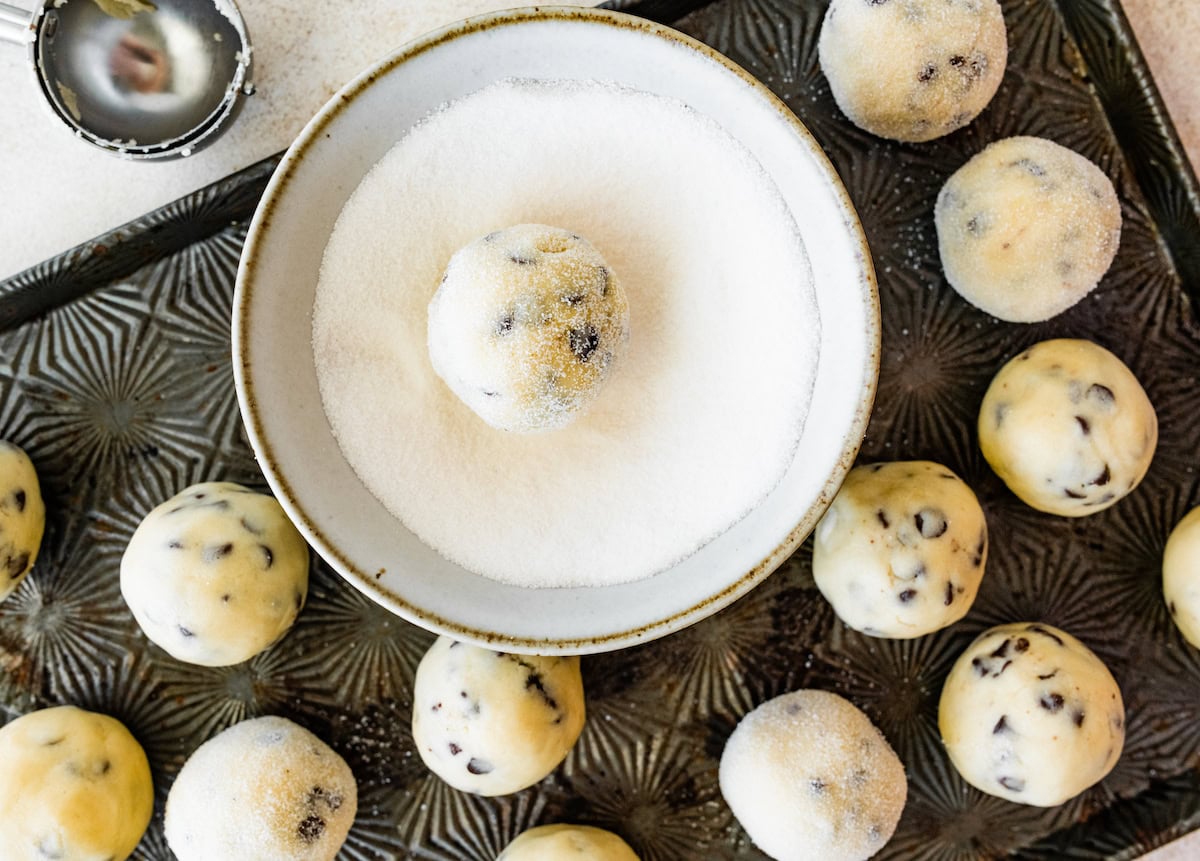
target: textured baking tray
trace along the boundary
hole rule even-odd
[[[291,634],[270,651],[239,667],[214,669],[179,664],[142,638],[118,593],[118,564],[126,542],[143,513],[190,482],[218,478],[265,486],[245,441],[233,396],[228,323],[236,265],[250,215],[276,162],[269,160],[0,284],[0,435],[27,448],[42,474],[50,515],[42,556],[33,574],[0,608],[0,721],[42,706],[71,702],[119,716],[145,745],[153,766],[159,806],[137,858],[168,859],[160,821],[167,788],[190,751],[221,728],[249,716],[279,712],[309,726],[346,757],[360,782],[360,812],[345,857],[491,860],[513,835],[535,823],[570,820],[606,826],[624,835],[645,860],[759,858],[720,799],[715,770],[723,743],[740,715],[773,694],[809,685],[840,691],[869,712],[905,760],[912,787],[899,830],[880,858],[1129,858],[1200,825],[1200,654],[1178,636],[1159,597],[1159,557],[1171,526],[1199,500],[1200,333],[1193,303],[1200,295],[1200,219],[1196,185],[1124,17],[1113,0],[1006,0],[1011,66],[993,105],[973,126],[941,141],[915,146],[882,142],[856,130],[837,112],[816,61],[816,39],[825,3],[814,0],[662,0],[637,7],[648,15],[677,24],[740,62],[787,100],[829,152],[863,218],[878,269],[885,326],[879,398],[860,459],[932,458],[950,465],[979,492],[991,527],[992,553],[978,603],[962,624],[916,641],[871,640],[841,626],[812,586],[808,545],[754,592],[703,624],[642,647],[584,660],[590,722],[564,766],[537,787],[505,799],[487,800],[451,791],[425,771],[410,744],[409,715],[413,669],[431,637],[375,606],[317,561],[308,604]],[[1098,291],[1060,318],[1031,327],[1002,324],[959,301],[940,275],[931,212],[943,178],[989,141],[1015,133],[1045,135],[1085,153],[1114,178],[1126,220],[1119,257]],[[935,709],[942,679],[958,652],[985,626],[1022,619],[1044,619],[1081,637],[1110,665],[1126,696],[1130,732],[1123,757],[1105,782],[1057,809],[1027,808],[982,795],[958,779],[939,745]],[[1078,522],[1041,515],[1021,505],[988,470],[977,449],[972,422],[987,383],[1006,358],[1042,338],[1090,337],[1122,356],[1146,387],[1161,419],[1161,443],[1148,477],[1133,495],[1109,510]]]

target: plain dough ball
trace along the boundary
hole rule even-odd
[[[1001,8],[997,0],[833,0],[826,14],[819,38],[819,61],[839,107],[858,127],[884,138],[914,142],[926,141],[946,135],[970,123],[987,106],[1001,84],[1007,61],[1007,39]]]
[[[154,802],[151,773],[145,752],[123,724],[110,717],[67,705],[28,713],[0,729],[0,855],[7,861],[98,861],[127,859],[137,846],[150,821]]]
[[[181,861],[333,861],[348,835],[357,811],[357,788],[354,776],[343,759],[311,732],[282,717],[270,716],[244,721],[225,730],[198,747],[183,766],[169,792],[165,815],[166,842]]]
[[[996,627],[979,636],[957,660],[944,685],[939,706],[939,729],[951,760],[963,779],[983,792],[1023,804],[1047,807],[1061,804],[1101,780],[1116,764],[1124,743],[1124,709],[1120,690],[1107,668],[1086,646],[1065,632],[1045,624],[1019,623]]]
[[[860,861],[878,852],[893,834],[907,798],[907,782],[903,766],[881,733],[859,709],[839,695],[817,690],[802,690],[773,698],[745,716],[730,736],[720,760],[719,781],[722,794],[743,828],[758,848],[779,861]]]
[[[513,793],[539,782],[559,765],[577,740],[586,717],[579,657],[547,657],[510,654],[465,644],[443,636],[434,643],[418,665],[415,681],[412,731],[414,743],[427,767],[448,784],[460,790],[486,796]]]
[[[500,430],[522,432],[553,430],[567,425],[595,399],[626,346],[629,332],[629,309],[623,289],[601,255],[586,239],[562,229],[536,224],[524,224],[487,234],[455,253],[428,308],[428,347],[433,368],[454,393],[489,425]]]
[[[812,565],[815,583],[845,624],[868,635],[895,638],[918,637],[947,626],[965,616],[974,600],[984,572],[987,554],[987,524],[974,492],[948,468],[928,461],[877,463],[852,470],[816,529]]]
[[[36,562],[45,527],[45,509],[35,468],[23,449],[0,439],[0,602],[16,589]]]
[[[1043,321],[1068,309],[1094,289],[1111,264],[1119,246],[1122,219],[1119,201],[1109,178],[1088,159],[1051,141],[1033,137],[1014,137],[991,144],[954,173],[942,188],[934,211],[942,265],[948,282],[965,300],[994,316],[1010,322]]]
[[[609,831],[589,826],[559,824],[536,827],[526,831],[513,840],[501,853],[496,861],[639,861],[638,857],[623,839]]]
[[[1088,340],[1058,339],[1039,343],[1008,362],[994,378],[981,404],[978,425],[980,447],[988,463],[1018,497],[1037,510],[1069,517],[1085,516],[1109,507],[1131,492],[1147,473],[1159,435],[1156,414],[1139,382],[1115,355]]]
[[[1171,615],[1183,635],[1192,645],[1200,647],[1200,507],[1194,509],[1180,521],[1172,532],[1166,545],[1163,561],[1163,585],[1164,597]]]
[[[191,486],[151,511],[136,529],[121,560],[121,594],[146,636],[178,660],[206,666],[226,666],[246,661],[281,638],[294,622],[307,597],[308,547],[275,499],[229,482],[210,482]]]

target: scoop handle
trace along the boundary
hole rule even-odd
[[[31,24],[33,15],[28,11],[4,2],[0,2],[0,40],[8,41],[20,44],[26,44],[32,39],[32,33]]]

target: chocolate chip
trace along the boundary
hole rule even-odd
[[[1055,641],[1060,646],[1065,646],[1064,642],[1060,637],[1041,626],[1036,624],[1031,624],[1026,627],[1027,631],[1041,634]]]
[[[607,297],[610,289],[611,277],[611,272],[606,266],[598,266],[597,270],[602,279],[600,292],[602,297]]]
[[[259,544],[258,546],[260,550],[264,555],[266,568],[271,568],[274,560],[274,555],[270,548],[263,544]]]
[[[1010,731],[1007,723],[1006,716],[1002,715],[994,726],[993,735],[1005,733]]]
[[[944,605],[949,607],[952,603],[954,598],[954,583],[947,581],[946,592],[944,600]]]
[[[899,593],[898,598],[903,603],[908,603],[917,596],[918,592],[914,589],[905,589]]]
[[[13,493],[13,497],[18,513],[23,512],[25,508],[27,500],[26,493],[23,489],[18,489]]]
[[[1021,779],[1004,776],[998,779],[998,783],[1003,787],[1013,792],[1019,793],[1023,791],[1025,787],[1025,781]]]
[[[1053,693],[1045,694],[1039,699],[1039,706],[1055,714],[1062,709],[1064,705],[1064,699],[1059,693]]]
[[[1108,464],[1106,463],[1101,474],[1094,479],[1089,483],[1090,485],[1103,486],[1108,484],[1111,479],[1111,472]]]
[[[571,329],[568,333],[569,344],[571,351],[580,362],[587,362],[599,346],[599,331],[590,324],[581,329]]]
[[[1015,651],[1019,653],[1024,653],[1029,649],[1030,645],[1029,639],[1022,637],[1016,639],[1014,646]]]
[[[181,541],[175,540],[171,540],[167,545],[168,549],[181,550],[184,546]]]
[[[309,844],[313,843],[319,839],[325,830],[326,824],[324,819],[314,814],[313,813],[301,820],[297,828],[297,833],[303,842]]]
[[[481,390],[483,395],[486,397],[498,397],[499,393],[495,391],[485,390]]]
[[[923,83],[929,82],[935,78],[938,70],[935,64],[926,64],[918,74],[918,80]]]
[[[1168,603],[1168,608],[1171,615],[1173,616],[1177,615],[1177,609],[1176,604],[1173,600]]]
[[[519,253],[514,252],[509,254],[509,259],[514,263],[520,266],[536,265],[536,258],[523,255]]]
[[[203,562],[211,564],[231,554],[233,550],[233,543],[227,543],[222,545],[206,547],[203,552]]]
[[[1002,658],[1006,657],[1011,640],[1007,638],[988,656],[994,658]]]
[[[231,599],[231,595],[228,593],[226,593],[221,596],[222,603],[228,603]]]
[[[494,331],[496,335],[501,336],[508,334],[513,331],[515,324],[515,316],[511,311],[500,317],[495,324]]]
[[[1077,727],[1082,727],[1085,719],[1085,713],[1081,710],[1077,710],[1072,713],[1072,720]]]
[[[542,699],[545,704],[552,710],[557,711],[559,707],[555,700],[548,692],[545,687],[540,674],[535,672],[531,672],[526,679],[525,687],[527,691],[531,690],[536,692]]]
[[[65,736],[61,736],[42,743],[46,746],[54,746],[59,744],[65,740]]]
[[[1085,435],[1090,435],[1090,424],[1086,418],[1082,416],[1076,415],[1075,420],[1079,425],[1083,434]]]
[[[812,792],[816,794],[823,794],[827,786],[827,785],[821,778],[812,778],[809,782]]]
[[[110,760],[106,759],[100,763],[98,770],[98,774],[103,775],[108,773],[111,769],[112,764]]]
[[[1049,673],[1045,674],[1040,674],[1036,677],[1040,680],[1048,680],[1055,677],[1058,671],[1057,669]]]
[[[471,758],[466,767],[469,773],[476,775],[485,775],[494,771],[494,766],[489,762],[476,758]]]
[[[924,538],[931,539],[940,537],[946,533],[948,525],[945,515],[942,511],[932,508],[926,508],[918,512],[913,518],[917,529]]]
[[[1007,403],[1000,403],[995,407],[994,414],[994,420],[996,428],[999,428],[1002,424],[1010,408]]]
[[[890,522],[884,511],[881,509],[877,511],[877,518],[880,524],[886,529],[890,527]]]
[[[949,65],[956,68],[963,66],[966,62],[966,58],[961,55],[954,55],[949,58]]]
[[[1086,498],[1086,494],[1076,491],[1070,488],[1065,488],[1064,491],[1065,496],[1072,499],[1082,499]]]
[[[1010,166],[1014,167],[1018,167],[1023,169],[1033,176],[1040,178],[1046,176],[1046,171],[1043,167],[1032,160],[1027,158],[1023,158],[1012,162]]]
[[[582,303],[586,298],[584,294],[570,294],[560,296],[560,300],[563,304],[574,307]]]
[[[440,701],[432,706],[431,711],[435,713],[441,709],[443,705]]]
[[[298,613],[302,609],[304,600],[304,596],[297,590],[294,594],[294,604]]]
[[[1111,389],[1101,384],[1094,384],[1087,390],[1087,396],[1094,399],[1104,406],[1112,406],[1115,402],[1115,396]]]
[[[181,635],[185,638],[191,638],[195,636],[194,632],[182,625],[178,625],[177,627]]]
[[[28,566],[30,555],[27,551],[22,553],[9,556],[0,570],[4,571],[9,575],[10,579],[16,579],[22,575]]]
[[[979,673],[981,677],[988,675],[988,670],[981,658],[976,657],[972,659],[971,665]]]
[[[451,755],[457,755],[461,752],[462,748],[457,744],[453,742],[449,742],[448,747]]]

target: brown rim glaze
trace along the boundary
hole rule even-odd
[[[777,96],[740,66],[701,42],[668,27],[627,14],[593,8],[536,6],[480,15],[434,31],[414,41],[353,79],[318,112],[290,147],[268,185],[251,223],[238,270],[233,313],[233,364],[238,400],[248,437],[265,476],[286,511],[320,555],[354,586],[394,613],[419,626],[460,639],[543,654],[605,652],[653,640],[706,618],[746,593],[777,568],[800,546],[828,507],[858,453],[874,402],[880,364],[880,316],[878,291],[870,253],[858,215],[833,166],[809,131]],[[600,636],[575,639],[529,639],[462,625],[415,605],[377,584],[377,573],[360,570],[345,557],[299,505],[286,478],[274,468],[275,459],[259,413],[247,363],[241,349],[249,330],[248,300],[254,284],[260,235],[269,228],[277,201],[312,142],[320,137],[345,106],[386,72],[442,44],[472,33],[529,22],[560,21],[615,27],[651,35],[695,52],[736,75],[779,114],[827,173],[840,204],[845,225],[859,245],[860,285],[865,301],[868,352],[859,402],[834,468],[815,501],[785,539],[761,561],[724,588],[687,608],[644,625]]]

